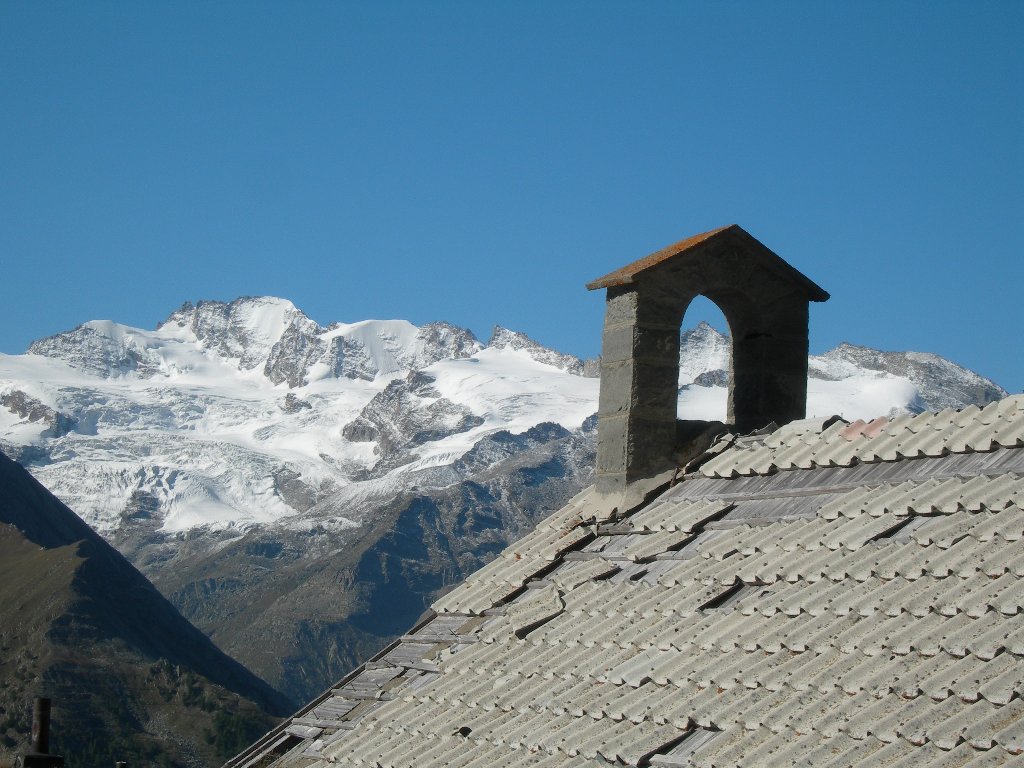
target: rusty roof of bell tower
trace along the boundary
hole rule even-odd
[[[676,257],[695,252],[705,245],[728,239],[734,240],[739,245],[769,257],[778,271],[782,272],[805,289],[809,300],[817,302],[826,301],[829,297],[828,293],[736,224],[733,224],[688,237],[670,245],[588,283],[585,287],[589,290],[625,285],[634,283],[639,275]]]

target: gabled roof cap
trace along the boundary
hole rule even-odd
[[[586,285],[588,290],[593,290],[634,283],[639,275],[673,258],[687,254],[692,254],[707,244],[728,239],[739,240],[741,245],[764,256],[768,256],[774,267],[799,284],[806,290],[809,300],[819,302],[826,301],[829,297],[828,293],[773,252],[736,224],[732,224],[681,240],[591,282]]]

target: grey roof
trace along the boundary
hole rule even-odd
[[[989,766],[1021,761],[1024,739],[1024,395],[984,407],[853,424],[837,419],[796,422],[765,436],[722,439],[701,466],[641,508],[619,519],[598,518],[587,491],[433,605],[434,615],[229,764],[233,766],[608,766],[852,766]]]

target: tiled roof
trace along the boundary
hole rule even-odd
[[[524,766],[990,766],[1019,762],[1024,742],[1024,395],[977,409],[851,424],[838,420],[796,422],[768,435],[723,440],[704,464],[640,509],[619,519],[597,518],[586,492],[434,605],[435,615],[231,763],[235,766]]]
[[[851,424],[838,419],[820,431],[829,422],[813,421],[797,422],[782,428],[764,439],[735,447],[703,465],[702,474],[713,477],[733,477],[741,475],[767,474],[779,470],[835,466],[845,467],[860,463],[891,462],[906,458],[937,457],[955,453],[989,452],[996,447],[1018,447],[1024,445],[1024,400],[1020,397],[1009,397],[980,409],[975,405],[958,411],[951,409],[939,412],[900,416],[891,421],[882,417],[869,422],[857,421]]]

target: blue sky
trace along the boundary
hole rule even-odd
[[[551,346],[583,356],[598,354],[604,298],[583,283],[685,236],[736,222],[833,294],[811,311],[812,351],[820,352],[844,340],[885,349],[934,351],[989,376],[1016,393],[1024,388],[1021,242],[1024,226],[1024,2],[551,2],[56,3],[0,1],[0,352],[21,353],[31,340],[99,318],[150,328],[185,301],[265,294],[287,297],[318,322],[400,317],[420,323],[443,318],[487,337],[494,323],[521,330]]]

